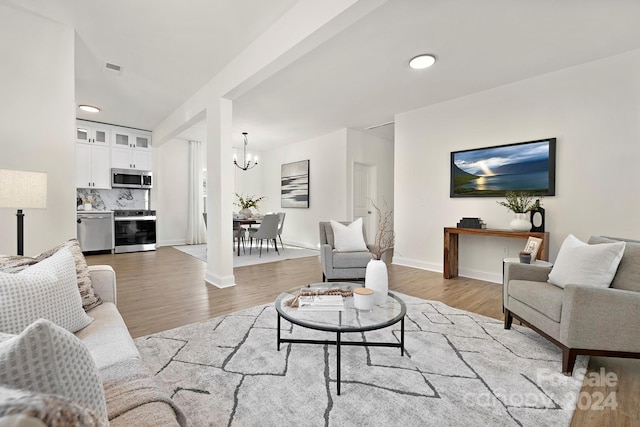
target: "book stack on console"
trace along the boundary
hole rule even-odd
[[[479,218],[463,217],[457,225],[457,228],[465,228],[480,229],[484,229],[486,228],[486,224]]]
[[[345,307],[342,295],[315,295],[313,296],[300,296],[298,304],[299,304],[298,309],[308,311],[344,311]]]

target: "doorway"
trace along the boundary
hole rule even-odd
[[[362,218],[367,237],[368,243],[372,243],[375,239],[377,218],[371,202],[375,197],[377,193],[375,176],[376,172],[376,166],[357,162],[354,162],[353,173],[353,219]]]

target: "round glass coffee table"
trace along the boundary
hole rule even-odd
[[[279,295],[274,304],[278,314],[277,321],[277,348],[280,352],[280,343],[327,344],[336,345],[337,351],[337,394],[340,395],[340,368],[341,346],[392,347],[400,348],[400,356],[404,356],[404,318],[406,314],[406,307],[403,301],[390,291],[383,305],[375,305],[372,310],[366,311],[355,309],[353,303],[353,297],[345,297],[343,310],[318,311],[301,309],[287,306],[286,302],[296,297],[301,290],[324,290],[331,289],[352,290],[363,285],[345,282],[324,282],[295,288]],[[400,322],[400,342],[341,341],[341,333],[356,333],[381,329],[393,325]],[[289,339],[281,337],[281,318],[301,327],[323,331],[336,333],[336,340]]]

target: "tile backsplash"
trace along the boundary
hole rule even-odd
[[[149,195],[149,191],[140,189],[99,189],[77,188],[77,198],[83,202],[91,200],[92,206],[94,210],[111,210],[134,209],[148,209]]]

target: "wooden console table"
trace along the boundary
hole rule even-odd
[[[534,237],[542,239],[537,258],[544,261],[548,261],[548,250],[549,232],[528,232],[493,229],[474,229],[466,228],[444,227],[444,258],[443,275],[446,280],[458,276],[458,235],[463,234],[498,237],[517,238],[526,239],[529,237]]]

